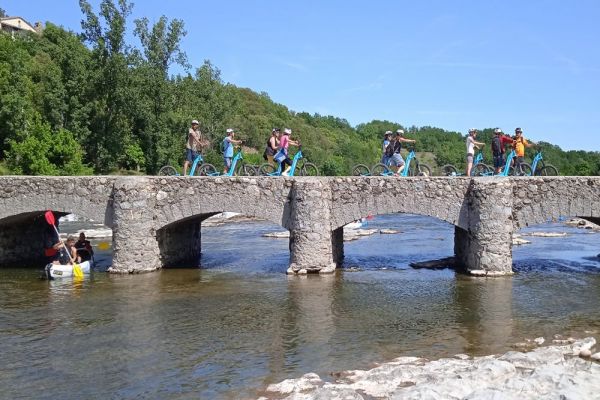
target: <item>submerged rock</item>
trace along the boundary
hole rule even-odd
[[[568,235],[566,232],[531,232],[527,233],[523,233],[522,235],[524,236],[545,237],[564,237]]]
[[[591,230],[600,231],[600,225],[591,222],[581,218],[572,218],[564,223],[567,225],[574,226],[578,228],[588,229]]]
[[[446,257],[446,258],[427,261],[421,262],[412,262],[408,265],[416,269],[425,268],[432,269],[436,269],[453,268],[455,265],[455,257]]]
[[[400,231],[393,229],[380,229],[379,232],[381,234],[397,234],[401,233]]]
[[[266,233],[262,235],[263,237],[276,238],[289,238],[290,236],[290,232],[288,231],[282,231],[278,232],[274,232]]]
[[[595,338],[577,340],[572,346],[557,346],[541,347],[529,352],[512,351],[500,356],[468,357],[445,358],[433,361],[412,357],[402,357],[368,370],[347,371],[335,375],[337,379],[333,382],[324,382],[317,374],[307,374],[297,379],[290,379],[268,386],[267,393],[278,399],[354,399],[377,398],[465,398],[474,399],[507,398],[532,399],[547,398],[596,398],[600,390],[600,364],[571,356],[575,348],[586,349],[595,344]],[[592,355],[600,358],[600,353]]]
[[[378,230],[376,229],[354,229],[346,230],[345,228],[344,233],[344,241],[350,241],[359,239],[360,237],[373,235],[374,234],[378,232]]]
[[[515,235],[514,237],[513,235],[512,244],[515,245],[520,245],[529,244],[532,242],[527,240]]]

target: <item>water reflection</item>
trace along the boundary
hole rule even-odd
[[[248,224],[203,229],[203,269],[167,270],[152,274],[119,276],[95,273],[79,282],[66,279],[49,282],[39,280],[37,271],[0,269],[0,383],[5,398],[251,398],[266,385],[314,371],[325,377],[333,371],[362,368],[406,354],[435,358],[459,353],[484,354],[503,352],[525,338],[600,329],[600,262],[582,258],[597,251],[597,236],[573,231],[570,237],[560,239],[563,248],[577,248],[576,252],[563,252],[555,242],[533,237],[531,247],[515,249],[515,277],[472,279],[448,271],[413,270],[407,266],[410,261],[444,257],[452,253],[453,231],[451,225],[417,217],[387,216],[368,223],[373,227],[388,227],[405,232],[399,235],[377,235],[345,244],[346,259],[359,270],[344,269],[331,276],[286,276],[288,250],[286,241],[260,237],[270,226]]]
[[[456,282],[454,296],[457,311],[457,324],[461,327],[460,332],[461,336],[464,340],[464,352],[471,354],[493,353],[505,347],[507,339],[513,337],[513,277],[477,278],[473,278],[458,276]]]

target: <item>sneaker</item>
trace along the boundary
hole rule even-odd
[[[287,172],[282,172],[282,176],[289,176],[289,173]]]

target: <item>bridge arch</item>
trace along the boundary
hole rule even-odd
[[[385,177],[375,177],[373,178],[344,178],[334,179],[332,183],[333,200],[332,221],[332,230],[338,229],[358,219],[373,215],[380,215],[398,213],[412,214],[433,217],[449,223],[460,228],[467,229],[467,206],[465,198],[469,188],[470,179],[403,178]]]
[[[44,218],[45,211],[51,209],[57,217],[69,214],[75,214],[113,229],[113,214],[112,201],[113,179],[108,177],[7,177],[2,179],[3,183],[0,193],[0,266],[42,266],[46,261],[43,252],[44,240],[48,226]]]
[[[591,178],[583,178],[575,179],[567,177],[533,177],[531,178],[513,178],[513,218],[516,229],[528,226],[560,221],[568,217],[578,217],[596,223],[600,223],[600,180]]]
[[[187,223],[191,221],[201,221],[213,215],[224,212],[233,212],[269,221],[288,229],[290,222],[290,193],[293,182],[274,178],[268,179],[239,178],[180,178],[186,180],[186,185],[168,184],[157,187],[154,223],[155,230],[175,228],[179,223]]]
[[[290,200],[291,182],[281,179],[234,178],[185,178],[185,185],[172,185],[170,180],[156,188],[156,202],[154,220],[154,225],[161,263],[165,266],[199,266],[201,246],[201,225],[203,221],[214,215],[225,212],[231,212],[271,222],[290,230]]]

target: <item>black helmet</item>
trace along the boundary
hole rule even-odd
[[[519,127],[518,126],[515,130],[515,133],[520,132],[518,133],[522,133],[522,129]]]

